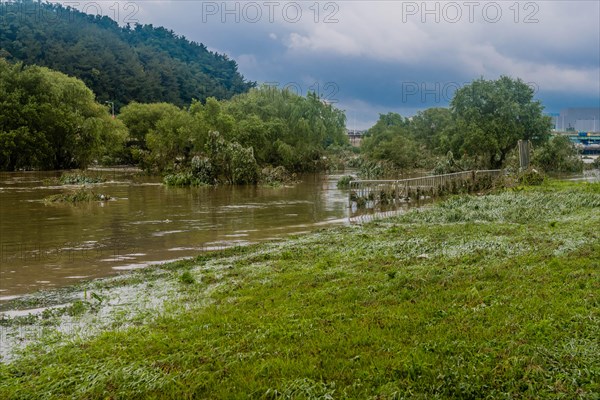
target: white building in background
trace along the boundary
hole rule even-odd
[[[599,128],[600,120],[592,119],[594,120],[576,120],[575,125],[575,131],[579,132],[583,131],[584,132],[598,132]]]
[[[563,132],[567,131],[584,132],[600,132],[600,107],[595,108],[592,107],[588,108],[569,108],[561,110],[560,114],[551,114],[556,131]]]

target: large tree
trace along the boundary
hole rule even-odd
[[[478,158],[482,166],[497,168],[501,166],[508,152],[516,146],[518,139],[530,140],[536,143],[542,143],[548,140],[552,126],[550,118],[542,114],[543,108],[541,103],[534,99],[534,90],[520,79],[513,79],[505,75],[496,80],[486,80],[481,78],[457,90],[451,102],[451,110],[455,119],[455,126],[447,141],[450,150],[456,153]]]
[[[411,134],[410,129],[410,120],[396,113],[391,112],[386,114],[381,114],[376,124],[368,130],[366,137],[361,145],[363,152],[369,159],[380,161],[384,160],[390,161],[398,168],[414,168],[421,156],[421,152],[417,143]]]
[[[444,152],[442,148],[442,139],[452,130],[454,121],[453,120],[451,111],[447,108],[431,108],[423,111],[419,111],[410,121],[410,131],[412,136],[419,144],[423,145],[430,151],[435,153]]]
[[[25,67],[20,63],[12,65],[0,58],[0,170],[32,169],[62,169],[87,166],[92,160],[108,153],[118,151],[126,135],[126,127],[119,121],[111,118],[106,107],[96,102],[94,94],[79,80],[49,69],[35,66]]]

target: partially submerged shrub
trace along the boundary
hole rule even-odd
[[[230,173],[229,178],[230,183],[235,184],[255,184],[258,180],[258,167],[252,147],[245,148],[236,142],[228,143],[227,147],[229,168]]]
[[[226,141],[217,131],[209,133],[204,154],[194,156],[187,165],[175,167],[181,171],[165,176],[164,181],[168,186],[188,186],[211,185],[222,183],[233,184],[253,184],[257,182],[259,176],[257,164],[252,147],[244,147],[238,143]]]
[[[215,170],[210,158],[203,156],[194,156],[191,161],[191,174],[199,180],[199,181],[207,184],[214,183],[216,179],[215,174]]]
[[[166,175],[163,180],[166,185],[171,186],[181,187],[194,186],[200,186],[208,184],[202,181],[191,172],[187,171]]]
[[[88,184],[101,183],[105,181],[105,179],[101,177],[97,176],[91,176],[85,173],[63,173],[59,179],[60,184]]]
[[[61,193],[49,196],[44,199],[45,202],[50,203],[78,203],[96,201],[107,201],[112,198],[108,195],[104,194],[99,194],[81,187],[77,191],[69,193]]]
[[[50,185],[80,185],[101,183],[106,181],[105,179],[99,176],[92,176],[87,173],[77,172],[65,172],[58,178],[53,178],[45,179],[43,183]]]
[[[355,179],[353,176],[349,175],[345,175],[338,180],[337,184],[337,188],[340,189],[346,189],[350,187],[350,183]]]
[[[290,173],[285,167],[281,166],[276,167],[268,166],[261,170],[260,177],[260,182],[267,185],[272,186],[276,186],[287,185],[297,183],[297,177],[295,173]]]

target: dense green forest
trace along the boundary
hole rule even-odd
[[[120,26],[113,20],[105,16],[93,16],[59,4],[40,3],[30,0],[20,0],[12,3],[2,3],[0,10],[0,56],[12,62],[20,61],[27,65],[44,66],[81,79],[96,94],[98,102],[113,101],[117,109],[133,101],[144,102],[168,102],[180,106],[189,105],[194,98],[204,102],[209,96],[225,100],[236,94],[245,92],[256,84],[244,80],[238,71],[236,62],[223,55],[208,51],[204,45],[192,42],[168,29],[150,25]]]
[[[247,92],[256,85],[243,79],[237,70],[237,64],[225,56],[208,51],[204,45],[191,42],[162,27],[156,28],[150,25],[120,26],[110,18],[90,15],[61,5],[23,0],[2,5],[0,16],[0,102],[0,170],[85,168],[92,162],[137,164],[149,171],[173,175],[175,184],[252,183],[258,181],[262,168],[280,166],[292,172],[323,169],[325,151],[330,145],[347,146],[344,114],[312,93],[304,97],[285,91],[264,87]],[[106,102],[113,102],[119,117],[111,120]]]

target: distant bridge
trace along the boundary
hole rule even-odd
[[[347,134],[351,145],[356,147],[360,146],[363,136],[366,134],[367,130],[353,130],[347,129]]]

